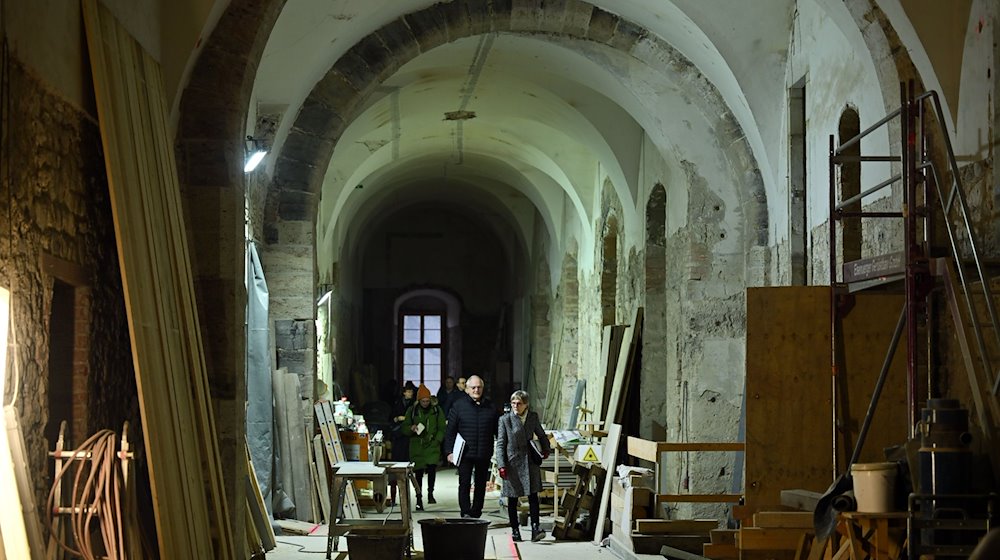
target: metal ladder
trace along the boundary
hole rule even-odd
[[[859,134],[836,145],[833,134],[829,139],[831,332],[832,366],[837,372],[839,320],[849,307],[850,293],[882,283],[903,280],[905,292],[904,314],[907,343],[907,405],[911,439],[915,438],[918,419],[919,349],[922,344],[926,346],[927,392],[931,393],[930,365],[933,361],[934,345],[926,330],[933,307],[927,304],[936,278],[940,278],[970,383],[977,416],[996,480],[1000,481],[1000,449],[996,434],[1000,428],[1000,373],[1000,333],[997,316],[997,306],[969,212],[965,192],[937,92],[931,91],[917,95],[912,82],[900,85],[901,106]],[[870,258],[845,264],[842,276],[837,275],[837,224],[848,218],[901,218],[904,230],[904,248],[901,254]],[[844,201],[837,200],[837,167],[848,162],[886,162],[898,164],[898,173]],[[898,118],[901,152],[898,156],[860,154],[860,141]],[[903,206],[900,212],[864,212],[860,200],[898,182],[902,185]],[[947,234],[947,250],[935,255],[936,217],[944,218],[939,229]],[[862,441],[869,423],[867,417],[859,437]],[[911,533],[911,553],[918,549]],[[834,398],[834,425],[836,430],[837,412]],[[867,275],[858,271],[874,271]]]

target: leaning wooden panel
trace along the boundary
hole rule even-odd
[[[843,372],[848,389],[846,402],[848,438],[839,442],[839,463],[843,469],[849,459],[869,405],[890,342],[904,302],[903,295],[861,293],[856,295],[855,305],[843,320],[844,360]],[[900,340],[858,462],[885,462],[884,448],[904,443],[909,435],[906,407],[906,333]],[[922,383],[917,395],[926,395],[926,387]]]
[[[182,224],[176,167],[165,120],[166,111],[159,66],[96,0],[82,0],[115,227],[149,467],[161,558],[233,558],[236,554],[222,483],[222,471],[210,402],[185,235]]]
[[[746,349],[746,475],[745,492],[747,509],[752,512],[780,506],[780,493],[782,489],[799,488],[822,491],[832,482],[831,392],[829,288],[821,287],[784,287],[780,288],[748,288],[746,298],[747,320]]]
[[[750,512],[781,506],[781,490],[800,488],[823,493],[834,479],[831,399],[833,394],[830,334],[830,293],[828,287],[785,287],[777,288],[750,288],[747,292],[747,328],[746,383],[747,401],[746,506]],[[840,372],[847,395],[840,401],[849,437],[839,437],[839,467],[843,469],[863,420],[902,305],[901,295],[856,294],[854,307],[843,320],[843,341],[845,361]],[[880,461],[883,448],[906,440],[905,385],[905,343],[900,343],[860,461]]]

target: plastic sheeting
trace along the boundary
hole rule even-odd
[[[247,322],[247,436],[251,460],[257,475],[264,502],[270,513],[273,475],[273,417],[271,367],[268,321],[268,289],[255,244],[250,243],[248,247],[248,260],[246,284],[248,297]]]

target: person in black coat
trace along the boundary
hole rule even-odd
[[[410,438],[402,432],[402,425],[407,411],[415,401],[416,387],[412,381],[407,381],[398,400],[394,403],[392,413],[392,429],[390,458],[395,462],[409,461],[409,448]],[[396,502],[397,492],[397,485],[394,477],[390,477],[390,497],[387,505],[394,506]]]
[[[474,375],[468,378],[466,385],[467,396],[456,399],[449,414],[445,439],[445,448],[448,452],[447,460],[458,467],[459,481],[458,495],[460,510],[463,518],[472,517],[477,518],[481,516],[485,497],[486,484],[490,473],[491,461],[494,451],[494,438],[497,431],[498,415],[491,402],[483,397],[484,381],[478,376]],[[455,457],[452,452],[457,435],[461,435],[465,442],[465,447],[460,458]],[[473,482],[474,473],[474,495],[470,505],[469,492]]]

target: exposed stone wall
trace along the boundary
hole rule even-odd
[[[4,210],[0,215],[0,282],[12,289],[18,391],[16,405],[29,455],[27,468],[33,477],[38,505],[44,504],[50,486],[48,450],[55,444],[42,437],[51,412],[49,408],[49,336],[51,320],[75,321],[75,316],[51,318],[54,277],[41,268],[42,255],[49,255],[78,266],[84,273],[77,291],[83,293],[77,312],[88,319],[77,323],[78,334],[87,341],[84,371],[87,390],[85,403],[62,403],[68,409],[86,404],[88,434],[75,434],[74,446],[95,430],[107,428],[120,433],[123,421],[130,421],[130,438],[141,451],[143,441],[108,189],[98,127],[93,120],[54,95],[15,60],[10,67],[10,119],[4,123],[3,171],[10,174],[0,193]],[[10,402],[14,376],[10,376],[4,401]]]
[[[644,255],[644,291],[643,348],[640,385],[640,407],[642,420],[639,436],[648,439],[654,439],[653,422],[663,427],[667,414],[667,334],[667,285],[666,214],[667,195],[664,186],[658,183],[652,190],[646,205],[646,234]]]
[[[316,313],[316,298],[315,277],[315,232],[311,221],[284,221],[276,225],[280,233],[280,242],[270,243],[262,254],[261,258],[268,284],[270,305],[269,318],[273,326],[275,335],[275,368],[287,367],[289,372],[300,375],[301,387],[306,397],[312,397],[316,370],[314,324]],[[307,330],[311,335],[304,337],[298,336]]]

